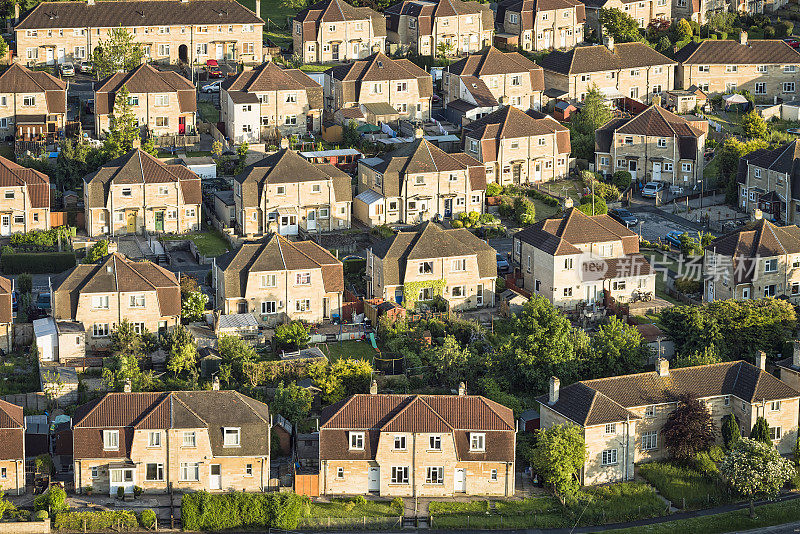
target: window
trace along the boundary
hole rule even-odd
[[[770,404],[770,411],[775,412],[780,411],[781,409],[781,401],[771,401]]]
[[[34,106],[36,105],[34,96],[24,96],[23,99],[23,106],[29,107]]]
[[[764,82],[756,82],[755,85],[755,91],[754,89],[755,94],[757,94],[761,95],[766,94],[766,83]]]
[[[764,272],[767,273],[772,273],[777,272],[777,262],[778,262],[777,258],[773,258],[771,259],[765,260],[764,265]]]
[[[344,471],[343,467],[338,467],[337,470],[336,478],[341,480],[342,479],[344,478]]]
[[[766,65],[758,65],[757,68],[757,72],[760,73],[767,73],[768,71],[768,66]]]
[[[196,54],[199,56],[203,56],[208,54],[208,44],[206,43],[198,43],[196,47]]]
[[[444,480],[444,468],[440,466],[438,467],[427,467],[426,479],[426,483],[431,484],[443,484]]]
[[[92,465],[90,474],[91,478],[98,478],[99,476],[99,469],[97,466],[93,466]]]
[[[409,470],[408,466],[393,466],[391,469],[391,478],[390,483],[395,484],[408,484],[408,474]]]
[[[164,116],[159,116],[155,118],[155,123],[156,127],[169,127],[169,118]]]
[[[119,430],[103,430],[103,442],[104,450],[119,450]]]
[[[85,59],[86,57],[86,47],[84,46],[78,46],[74,47],[74,55],[76,59]]]
[[[672,172],[673,168],[673,164],[671,163],[666,163],[666,161],[663,165],[663,171],[668,172]]]
[[[225,427],[223,431],[224,441],[224,447],[240,447],[240,428],[236,427]]]
[[[284,186],[277,186],[276,189],[276,194],[279,195],[285,195],[286,193],[286,187]]]
[[[452,287],[451,292],[451,296],[455,298],[461,298],[465,296],[465,288],[462,284],[462,286],[456,286]]]
[[[794,93],[795,91],[795,82],[784,82],[783,85],[783,93]]]
[[[108,323],[95,323],[93,326],[93,337],[97,338],[104,337],[109,337],[109,327]]]
[[[519,75],[515,75],[511,77],[511,85],[514,86],[519,86],[521,83],[521,78]]]
[[[350,450],[364,450],[364,432],[350,432],[350,437],[349,446]]]
[[[485,451],[485,433],[470,433],[470,451]]]
[[[624,291],[626,288],[626,281],[624,280],[614,280],[612,284],[612,290],[617,291]]]
[[[509,16],[509,22],[512,24],[517,24],[518,22],[518,15],[514,13],[511,13]]]
[[[38,59],[38,48],[27,48],[26,51],[26,55],[28,60],[33,60]]]
[[[193,431],[187,431],[183,433],[183,438],[182,442],[184,447],[196,447],[196,433]]]
[[[429,288],[422,288],[419,293],[418,298],[418,300],[425,301],[427,301],[432,300],[433,296],[432,288],[428,287]]]
[[[725,395],[724,398],[724,406],[729,406],[730,404],[730,395]]]
[[[650,406],[646,406],[645,411],[645,417],[647,418],[651,418],[655,416],[655,406],[651,405]]]
[[[780,427],[771,427],[769,428],[770,440],[775,441],[780,440],[781,438],[782,432],[782,428]]]
[[[591,77],[591,75],[589,74],[582,74],[581,77],[581,82],[586,82],[590,81]]]
[[[425,182],[424,177],[423,175],[417,175],[419,176],[415,176],[415,185],[424,185]]]
[[[573,295],[573,288],[571,287],[565,287],[563,290],[563,296],[566,297],[572,297]]]
[[[787,73],[795,73],[797,70],[797,66],[795,65],[785,65],[784,68],[784,72]]]
[[[626,136],[624,139],[624,144],[627,145],[633,145],[634,140],[633,137],[634,136]]]
[[[310,273],[306,272],[307,273],[296,273],[296,280],[295,285],[310,285],[311,281],[311,277]]]
[[[285,118],[285,125],[297,125],[297,116],[295,115],[286,115]]]
[[[432,260],[427,262],[420,262],[418,269],[419,274],[432,274],[433,272],[433,264]]]
[[[607,466],[608,465],[613,465],[617,463],[617,449],[610,449],[602,451],[602,456],[601,465]]]
[[[310,310],[310,299],[298,299],[297,301],[296,299],[296,304],[295,308],[297,312],[306,312]]]
[[[657,431],[646,431],[642,433],[641,442],[641,450],[652,450],[657,449],[658,433]]]
[[[608,257],[612,256],[613,252],[613,244],[601,244],[600,247],[600,256],[603,257]]]
[[[665,138],[659,138],[657,141],[657,146],[660,148],[666,148],[667,144],[667,139]]]
[[[663,71],[663,67],[659,66],[657,66],[653,68],[653,74],[661,74]]]
[[[614,434],[616,434],[616,423],[609,423],[605,425],[604,433],[607,435]]]
[[[738,65],[726,65],[726,69],[725,72],[728,73],[734,73],[738,72]]]
[[[429,450],[441,450],[441,437],[439,436],[430,436],[429,439]]]
[[[187,482],[199,480],[199,463],[193,462],[180,462],[180,481],[187,481]]]
[[[573,268],[573,258],[565,258],[564,263],[564,268],[565,270],[569,270]]]
[[[771,284],[764,287],[764,297],[775,297],[776,293],[776,286],[775,284]]]
[[[274,314],[277,312],[276,303],[275,301],[263,301],[261,304],[261,314]]]
[[[130,295],[130,308],[145,308],[145,295]]]
[[[539,137],[537,140],[538,146],[545,146],[546,144],[546,138],[544,137]]]
[[[254,53],[255,46],[253,42],[244,42],[246,43],[242,43],[242,54],[247,55],[253,55]]]
[[[739,88],[737,82],[727,82],[726,85],[726,91],[731,92],[731,91],[735,91]],[[707,90],[708,89],[704,90],[707,91]]]
[[[109,295],[100,295],[98,296],[92,296],[92,307],[95,309],[109,309]]]
[[[146,466],[146,477],[145,477],[147,481],[164,481],[164,467],[162,463],[147,463]]]
[[[15,215],[14,218],[14,224],[24,224],[24,215]]]
[[[159,56],[164,57],[166,57],[170,56],[170,45],[168,44],[159,44],[158,46]]]
[[[474,204],[480,203],[481,199],[480,194],[475,194],[471,196],[471,202]]]
[[[196,28],[196,32],[199,33],[208,33],[208,26],[197,26]]]
[[[406,436],[400,435],[394,437],[394,449],[397,450],[406,450]]]
[[[546,13],[542,13],[542,20],[548,20],[549,16],[549,14],[545,12]]]
[[[148,437],[148,447],[161,447],[161,431],[150,431]]]
[[[253,475],[253,465],[249,463],[245,465],[245,477],[252,477]]]
[[[692,168],[692,165],[693,164],[684,162],[684,163],[681,164],[681,168],[682,172],[691,172]]]
[[[457,259],[452,261],[452,267],[451,271],[454,272],[459,272],[466,271],[466,259]]]

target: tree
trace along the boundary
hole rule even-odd
[[[158,150],[155,144],[154,137],[148,137],[144,142],[141,147],[143,151],[153,156],[158,156]]]
[[[8,43],[1,36],[0,39],[0,57],[4,59],[7,55],[9,50]]]
[[[613,173],[611,183],[621,191],[623,191],[628,188],[631,184],[632,180],[632,176],[630,172],[626,170],[620,170]]]
[[[749,138],[764,139],[769,131],[766,123],[763,118],[755,110],[751,110],[742,116],[741,124],[744,134]]]
[[[190,322],[198,321],[202,318],[209,299],[208,295],[199,290],[188,293],[185,299],[182,299],[182,317]]]
[[[529,198],[522,196],[518,196],[514,198],[514,209],[517,222],[522,225],[529,225],[535,223],[535,205]]]
[[[246,161],[249,148],[249,144],[243,141],[237,148],[237,154],[238,160],[235,173],[238,174],[242,172],[246,164]]]
[[[605,99],[594,84],[589,90],[584,100],[584,104],[579,113],[574,116],[570,123],[571,141],[573,152],[577,158],[593,161],[594,157],[595,137],[595,131],[612,119],[613,115]]]
[[[470,352],[467,348],[462,348],[457,339],[451,335],[446,335],[441,346],[434,346],[428,349],[427,353],[439,381],[444,385],[456,385],[461,381],[466,380],[466,376],[468,365],[470,358]]]
[[[291,11],[296,12],[303,10],[308,4],[308,0],[281,0],[281,5]]]
[[[292,322],[280,325],[276,327],[273,339],[277,348],[293,350],[298,350],[307,347],[310,340],[308,331],[301,321],[293,321]]]
[[[693,352],[685,356],[680,356],[675,359],[671,367],[679,368],[719,363],[722,361],[713,344],[710,344],[701,350]]]
[[[596,360],[603,369],[602,375],[610,376],[633,373],[639,370],[650,355],[650,349],[640,333],[637,329],[612,316],[607,324],[602,325],[592,339],[592,346],[594,350]]]
[[[136,332],[133,324],[124,318],[117,328],[112,332],[111,341],[112,357],[106,360],[102,373],[103,380],[111,390],[121,391],[128,382],[133,391],[141,391],[151,386],[154,380],[151,372],[143,372],[139,364],[139,358],[143,356],[145,346],[142,334]]]
[[[607,214],[608,210],[607,204],[604,199],[597,195],[588,194],[581,197],[578,209],[585,214],[590,216]]]
[[[708,450],[715,440],[715,427],[708,409],[705,404],[694,398],[684,397],[678,400],[678,406],[669,416],[663,428],[663,432],[665,447],[674,458],[686,461],[694,458],[697,453]]]
[[[454,45],[450,42],[440,41],[436,47],[438,55],[440,58],[444,59],[452,55],[454,49]]]
[[[223,335],[218,339],[217,346],[222,361],[221,370],[223,365],[227,364],[230,368],[230,376],[225,381],[228,385],[233,381],[243,381],[243,370],[245,362],[253,362],[257,360],[257,355],[254,349],[237,336],[227,335]],[[219,380],[223,380],[222,375]]]
[[[552,486],[556,494],[562,502],[576,495],[580,487],[578,475],[584,464],[586,452],[585,441],[579,426],[566,424],[564,425],[555,425],[549,428],[538,431],[536,444],[531,451],[529,460],[535,472],[543,478],[543,482]]]
[[[107,40],[99,40],[93,52],[92,59],[98,78],[100,79],[120,71],[130,71],[142,64],[144,57],[144,49],[140,43],[135,42],[133,34],[123,27],[109,29]]]
[[[599,21],[605,33],[612,37],[617,43],[634,42],[642,40],[637,21],[631,16],[617,8],[606,9],[602,8],[599,14]]]
[[[772,441],[770,438],[769,429],[769,425],[767,421],[763,416],[759,416],[756,421],[751,431],[749,438],[756,441],[771,445]]]
[[[109,254],[108,246],[110,242],[106,239],[102,239],[93,245],[90,249],[83,261],[84,264],[92,264],[103,258]]]
[[[31,294],[33,285],[32,276],[28,273],[21,273],[17,278],[17,288],[20,294]]]
[[[308,390],[298,386],[293,381],[284,387],[284,381],[280,381],[276,389],[274,397],[270,406],[273,412],[280,414],[288,420],[294,423],[298,423],[308,417],[313,403],[313,394]]]
[[[720,187],[726,187],[726,199],[730,202],[736,202],[738,194],[738,185],[735,179],[738,168],[740,158],[756,150],[768,147],[768,143],[762,138],[754,138],[744,142],[734,137],[728,137],[718,150],[719,169]]]
[[[693,33],[692,28],[690,24],[687,20],[682,18],[675,25],[675,30],[676,36],[679,41],[685,41],[691,39]]]
[[[198,354],[196,342],[194,337],[184,325],[178,325],[163,336],[163,345],[167,353],[167,368],[176,377],[181,373],[187,371],[196,367]]]
[[[355,359],[339,359],[329,365],[324,361],[320,360],[309,365],[308,375],[322,391],[324,403],[330,404],[340,401],[350,394],[367,392],[372,376],[373,369],[369,362]]]
[[[125,84],[116,94],[113,112],[111,119],[111,128],[107,133],[104,142],[103,148],[108,158],[111,159],[118,157],[131,150],[135,141],[139,139],[141,134],[139,126],[136,125],[136,118],[134,114],[129,100],[130,94]]]
[[[741,435],[739,425],[734,414],[731,413],[722,418],[722,434],[725,447],[729,449],[736,445],[741,438]]]
[[[746,438],[742,438],[726,455],[718,466],[723,477],[734,491],[749,499],[750,505],[750,516],[755,518],[754,499],[762,497],[769,498],[777,496],[787,481],[795,475],[795,469],[789,460],[781,457],[776,448],[769,444]]]

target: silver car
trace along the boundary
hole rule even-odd
[[[61,65],[61,75],[64,76],[74,76],[75,74],[75,69],[73,63],[69,62],[66,62]]]

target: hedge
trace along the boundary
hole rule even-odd
[[[57,514],[53,525],[55,529],[72,530],[82,531],[84,527],[84,520],[86,523],[86,530],[91,531],[118,529],[135,531],[139,529],[139,523],[134,512],[126,510],[118,511],[76,512],[69,512]]]
[[[212,494],[202,491],[186,494],[182,497],[181,518],[183,528],[187,530],[197,530],[214,531],[237,528],[277,528],[287,530],[296,530],[307,501],[294,493],[253,493],[235,492],[224,494]]]
[[[4,274],[17,274],[26,273],[37,274],[60,273],[77,265],[74,252],[47,252],[45,253],[15,253],[11,254],[5,253],[0,257],[0,263]]]

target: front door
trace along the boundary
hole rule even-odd
[[[178,127],[179,135],[185,135],[186,131],[186,117],[179,117],[178,122]]]
[[[155,211],[155,231],[160,232],[164,232],[164,211]]]
[[[332,58],[335,62],[339,60],[339,44],[334,42],[331,46],[332,54]]]
[[[63,64],[65,60],[65,49],[63,48],[58,48],[57,51],[56,56],[58,64]]]
[[[444,200],[444,217],[447,218],[451,218],[452,216],[452,207],[453,201],[449,198]]]
[[[628,165],[632,180],[636,180],[637,165],[637,161],[635,160],[629,160]]]
[[[46,64],[49,65],[53,65],[54,63],[54,49],[50,48],[46,48]]]
[[[592,304],[596,301],[597,297],[597,286],[592,284],[587,284],[585,287],[585,298],[586,304]]]
[[[709,280],[707,288],[707,301],[709,302],[713,302],[714,300],[714,293],[715,289],[713,280]]]
[[[534,172],[534,181],[538,182],[541,181],[541,162],[537,162],[535,163]]]
[[[128,233],[136,233],[136,222],[137,216],[135,210],[129,210],[127,213],[127,224],[126,229]]]
[[[330,312],[330,308],[329,299],[330,298],[324,297],[322,301],[323,307],[323,318],[329,318]]]
[[[0,235],[10,235],[10,214],[3,214],[0,218]]]
[[[312,231],[316,230],[317,225],[316,224],[316,209],[312,209],[307,212],[307,230]]]
[[[548,50],[551,46],[551,34],[548,30],[544,32],[544,36],[543,47]]]
[[[224,44],[222,43],[217,43],[216,46],[216,59],[219,60],[223,60],[224,58]]]
[[[654,162],[653,165],[653,170],[652,172],[654,181],[657,181],[661,179],[661,163],[658,163]]]
[[[560,30],[560,47],[562,48],[567,47],[566,36],[566,31],[567,30],[564,29]]]
[[[455,468],[454,485],[454,491],[458,493],[466,493],[466,476],[464,468]]]
[[[117,468],[113,469],[110,469],[110,495],[116,496],[119,487],[122,487],[125,493],[133,493],[133,489],[135,485],[135,474],[133,468]]]
[[[743,287],[742,292],[742,299],[749,299],[750,297],[750,288],[748,287]]]
[[[380,490],[380,467],[369,467],[368,476],[368,491],[372,492]]]
[[[512,174],[513,180],[515,184],[520,184],[521,180],[521,164],[514,164],[512,167]]]
[[[477,306],[483,306],[484,304],[484,288],[483,284],[479,284],[477,285],[476,296],[476,300]]]
[[[221,471],[221,464],[210,464],[210,490],[222,490]]]

